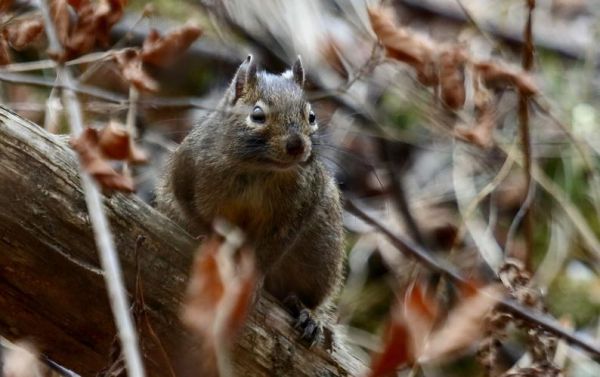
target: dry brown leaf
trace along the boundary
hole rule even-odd
[[[417,76],[420,82],[427,86],[437,85],[438,81],[437,70],[434,63],[435,45],[427,38],[410,32],[406,29],[396,25],[395,18],[390,9],[378,7],[369,7],[368,11],[369,17],[373,30],[380,40],[390,57],[408,64],[412,66],[417,72]]]
[[[6,11],[12,6],[13,0],[0,0],[0,12],[4,12]]]
[[[538,89],[531,76],[525,72],[521,70],[502,65],[492,61],[474,62],[474,68],[476,76],[480,77],[483,82],[490,88],[503,87],[509,86],[517,89],[527,95],[534,95],[538,93]]]
[[[468,128],[463,126],[457,127],[455,130],[456,136],[481,148],[490,148],[493,144],[493,134],[497,124],[497,113],[492,103],[485,104],[482,109],[477,110],[476,124]]]
[[[91,1],[89,0],[67,0],[68,4],[72,7],[77,11],[79,11],[81,8],[89,5]]]
[[[97,40],[101,46],[106,47],[109,45],[110,39],[110,31],[115,24],[122,18],[124,12],[124,8],[127,4],[127,0],[105,0],[99,5],[98,5],[95,11],[96,25],[96,36]]]
[[[371,362],[370,371],[367,377],[377,377],[392,376],[395,370],[406,364],[413,358],[410,349],[410,343],[411,341],[407,323],[401,316],[393,315],[385,331],[383,341],[384,347],[382,352],[374,356]],[[398,307],[393,312],[403,309]]]
[[[332,68],[337,72],[345,79],[349,78],[349,74],[346,69],[343,63],[339,53],[340,49],[334,37],[328,36],[321,48],[321,54]]]
[[[136,50],[132,49],[125,49],[114,56],[121,70],[123,77],[131,84],[141,91],[156,92],[159,88],[158,83],[149,76],[143,69],[143,64],[140,53]]]
[[[242,327],[247,317],[254,293],[257,281],[257,277],[255,271],[254,261],[250,250],[242,250],[241,258],[238,270],[238,278],[231,289],[230,300],[228,304],[229,308],[226,311],[226,316],[224,320],[223,336],[227,339],[234,337]]]
[[[501,298],[503,293],[501,285],[493,284],[473,291],[467,295],[463,293],[463,300],[461,304],[451,311],[443,326],[432,333],[422,353],[419,358],[419,362],[424,362],[449,356],[451,354],[467,347],[482,338],[487,314],[491,311]]]
[[[422,285],[414,284],[407,289],[402,302],[397,303],[392,310],[390,319],[383,342],[384,348],[382,352],[374,356],[371,365],[370,377],[380,377],[387,376],[403,365],[411,365],[419,356],[425,347],[426,341],[437,319],[439,313],[437,305],[431,298],[426,295]]]
[[[65,59],[69,59],[88,52],[93,49],[96,43],[96,31],[97,25],[94,6],[91,2],[86,2],[81,4],[77,9],[77,20],[69,35],[67,43],[65,45],[66,50],[65,53],[67,55],[61,58]]]
[[[27,342],[17,342],[14,346],[9,348],[2,363],[0,365],[3,369],[0,374],[6,377],[36,377],[46,375],[46,367],[38,360],[38,352],[32,344]]]
[[[191,23],[187,23],[186,25],[170,32],[161,37],[159,33],[154,29],[150,32],[144,42],[141,55],[143,62],[163,67],[171,64],[188,49],[191,44],[202,34],[202,29]]]
[[[112,120],[107,126],[100,131],[99,136],[99,146],[104,156],[111,159],[118,160],[126,160],[131,163],[143,163],[147,161],[147,157],[144,152],[136,147],[129,133],[125,127]]]
[[[70,145],[78,154],[82,166],[89,174],[95,178],[102,188],[109,190],[113,190],[127,192],[134,192],[134,187],[132,177],[120,174],[114,170],[103,154],[99,145],[99,133],[96,129],[90,128],[86,128],[77,139],[70,140]]]
[[[439,77],[441,93],[441,97],[446,106],[454,110],[462,108],[465,102],[466,95],[464,82],[465,78],[464,74],[465,64],[468,58],[466,52],[460,47],[452,47],[444,51],[440,54],[439,71]]]
[[[243,251],[239,263],[235,263],[232,256],[227,255],[219,238],[213,236],[204,242],[197,254],[193,267],[188,289],[186,302],[182,316],[183,322],[202,336],[204,340],[210,342],[231,340],[244,323],[256,286],[256,274],[251,253]]]
[[[12,48],[16,50],[21,50],[27,47],[41,35],[44,29],[43,21],[39,18],[31,18],[12,24],[5,29],[5,36]]]
[[[52,19],[54,23],[58,38],[62,45],[66,44],[69,36],[70,18],[69,13],[69,9],[67,0],[54,0],[50,2],[50,10]]]
[[[439,309],[436,303],[431,297],[426,295],[424,287],[419,284],[413,284],[407,291],[404,298],[403,309],[403,316],[406,322],[409,324],[412,354],[411,363],[423,352],[428,338],[439,316]]]
[[[182,317],[183,322],[208,339],[212,338],[211,332],[213,328],[216,311],[225,291],[225,284],[221,278],[218,267],[217,254],[222,243],[215,236],[202,243],[201,250],[197,252],[195,261],[192,267],[191,275],[188,286],[187,300],[184,309]]]
[[[11,60],[7,42],[3,34],[1,32],[0,35],[0,66],[7,65],[5,64],[10,64]]]

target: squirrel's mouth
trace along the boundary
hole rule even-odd
[[[285,171],[290,170],[297,166],[302,162],[301,160],[285,161],[281,161],[269,158],[263,158],[260,162],[266,166],[268,166],[270,170]]]

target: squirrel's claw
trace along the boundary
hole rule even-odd
[[[313,319],[310,310],[305,308],[301,310],[297,317],[294,327],[298,329],[302,330],[301,339],[308,342],[310,348],[319,343],[322,337],[323,331],[321,324],[317,321]]]

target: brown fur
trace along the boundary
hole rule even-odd
[[[255,248],[259,268],[265,275],[264,288],[282,301],[294,294],[306,308],[314,309],[320,307],[336,290],[340,283],[343,254],[343,234],[341,208],[338,190],[332,178],[315,155],[312,145],[315,130],[308,122],[308,106],[303,90],[304,74],[300,60],[295,63],[291,72],[281,75],[258,72],[250,57],[240,67],[218,108],[191,132],[172,156],[169,166],[157,191],[157,207],[195,235],[205,233],[214,219],[223,218],[241,227]],[[293,158],[286,153],[286,142],[294,134],[300,137],[305,147],[301,156]],[[258,126],[248,121],[250,113],[259,101],[268,108],[266,122]],[[282,170],[272,163],[291,164],[290,168]]]

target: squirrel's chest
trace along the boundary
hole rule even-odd
[[[215,217],[222,218],[238,226],[250,234],[255,234],[266,228],[271,228],[277,220],[277,214],[285,199],[259,185],[248,185],[243,186],[232,192],[225,194],[221,200],[215,203],[214,212]]]

